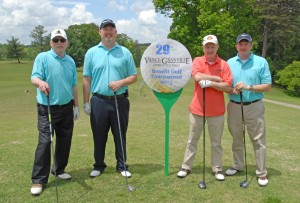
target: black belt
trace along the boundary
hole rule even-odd
[[[51,108],[58,108],[65,107],[71,104],[72,103],[73,105],[73,100],[71,100],[71,101],[65,104],[61,105],[50,105]],[[37,103],[38,108],[39,107],[43,107],[46,108],[49,106],[45,105],[44,105]]]
[[[244,105],[249,105],[257,102],[261,100],[261,99],[257,100],[256,100],[248,102],[245,102],[241,103],[243,102],[238,102],[231,100],[230,101],[236,104],[241,104],[242,103]]]
[[[107,96],[95,93],[93,93],[93,95],[99,97],[97,98],[109,99],[107,100],[112,100],[116,97],[112,96]],[[116,98],[127,97],[127,94],[126,93],[122,93],[124,94],[116,95],[118,97]]]

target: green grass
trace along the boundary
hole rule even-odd
[[[255,176],[255,165],[252,147],[247,137],[247,144],[248,176],[250,184],[248,189],[239,188],[239,183],[245,179],[244,173],[234,177],[226,177],[225,182],[217,182],[211,174],[210,163],[210,145],[207,139],[206,179],[207,189],[202,191],[198,187],[198,183],[202,178],[202,136],[198,148],[198,152],[193,169],[193,173],[184,179],[179,179],[175,176],[182,164],[189,129],[188,108],[192,96],[193,88],[192,81],[185,87],[181,96],[170,111],[170,139],[169,176],[164,176],[164,113],[162,107],[150,89],[144,86],[140,92],[141,77],[139,74],[139,81],[130,87],[130,100],[131,104],[130,121],[127,137],[128,153],[128,161],[133,177],[128,180],[130,184],[136,186],[136,191],[131,193],[126,190],[125,181],[115,170],[114,146],[112,136],[109,136],[106,152],[106,162],[108,166],[105,173],[94,179],[89,177],[93,162],[93,142],[88,117],[82,111],[82,74],[79,70],[78,77],[81,115],[79,120],[75,122],[75,126],[69,162],[66,171],[72,175],[72,180],[68,181],[58,180],[58,186],[60,202],[238,202],[262,202],[266,203],[293,202],[299,202],[300,174],[299,122],[300,118],[300,111],[298,110],[269,103],[265,103],[266,109],[267,131],[267,167],[269,175],[269,185],[264,188],[258,186]],[[0,62],[0,92],[1,96],[0,105],[0,182],[1,188],[0,192],[1,202],[55,202],[55,186],[54,177],[50,176],[48,185],[41,196],[35,197],[30,195],[31,179],[31,174],[38,135],[37,132],[36,91],[30,82],[32,62],[21,64],[6,62]],[[225,126],[222,143],[224,151],[223,164],[225,170],[232,165],[231,143],[231,138]],[[279,90],[274,89],[274,94],[271,92],[267,94],[266,98],[298,103],[300,98],[291,98]]]

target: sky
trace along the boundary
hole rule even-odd
[[[101,21],[108,18],[113,20],[116,24],[117,30],[119,34],[123,33],[135,40],[137,40],[141,43],[151,43],[158,40],[167,38],[172,20],[169,18],[155,12],[155,8],[151,0],[0,0],[0,43],[6,43],[12,36],[17,37],[22,44],[29,45],[33,39],[29,35],[37,25],[42,25],[49,35],[53,29],[60,28],[67,29],[70,25],[88,23],[94,23],[100,25]]]

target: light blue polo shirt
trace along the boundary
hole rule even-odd
[[[265,58],[255,55],[251,52],[249,59],[244,63],[243,62],[239,57],[238,55],[232,58],[227,61],[230,67],[233,77],[233,82],[232,86],[234,87],[237,83],[241,81],[248,85],[271,84],[272,84],[272,81],[268,63]],[[246,90],[243,90],[243,102],[247,102],[262,99],[265,95],[261,92],[254,92]],[[229,95],[229,99],[238,102],[240,102],[240,95],[230,94]]]
[[[74,60],[70,56],[66,55],[62,59],[51,49],[50,51],[39,53],[34,62],[31,76],[31,80],[34,78],[38,78],[48,83],[50,87],[50,105],[63,105],[69,103],[73,98],[73,89],[77,84],[76,66]],[[47,96],[43,93],[37,87],[37,102],[40,104],[47,105]]]
[[[85,56],[84,64],[83,75],[91,77],[92,80],[90,90],[91,93],[96,93],[107,96],[113,96],[114,92],[110,89],[108,85],[110,82],[120,80],[133,75],[136,75],[137,73],[134,61],[132,55],[128,49],[116,43],[112,49],[108,50],[100,43],[93,47],[88,50]],[[123,86],[117,91],[117,95],[125,93],[128,88],[127,86]]]

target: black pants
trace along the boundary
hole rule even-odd
[[[55,170],[57,175],[64,173],[65,168],[68,162],[70,150],[74,124],[73,117],[73,103],[72,101],[67,104],[62,106],[50,106],[51,115],[52,129],[53,133],[55,132],[56,137],[55,152],[55,158],[56,168],[52,167],[52,173],[53,175]],[[37,148],[36,148],[34,164],[32,174],[32,183],[37,184],[47,184],[49,176],[50,171],[51,157],[51,139],[49,123],[48,116],[48,111],[47,106],[37,104],[38,116],[38,126],[39,136]]]
[[[109,130],[111,129],[114,138],[115,148],[115,157],[117,161],[116,166],[117,171],[124,171],[124,165],[121,145],[120,138],[120,134],[118,126],[117,114],[116,110],[115,101],[113,98],[109,99],[101,98],[94,95],[91,99],[91,115],[90,119],[94,142],[94,158],[95,160],[94,169],[104,172],[106,165],[104,161],[105,157],[105,152],[108,135]],[[130,106],[129,101],[127,97],[122,97],[118,98],[117,97],[121,131],[123,147],[124,151],[125,161],[126,163],[126,134],[128,125],[129,111]],[[126,168],[128,167],[126,164]]]

